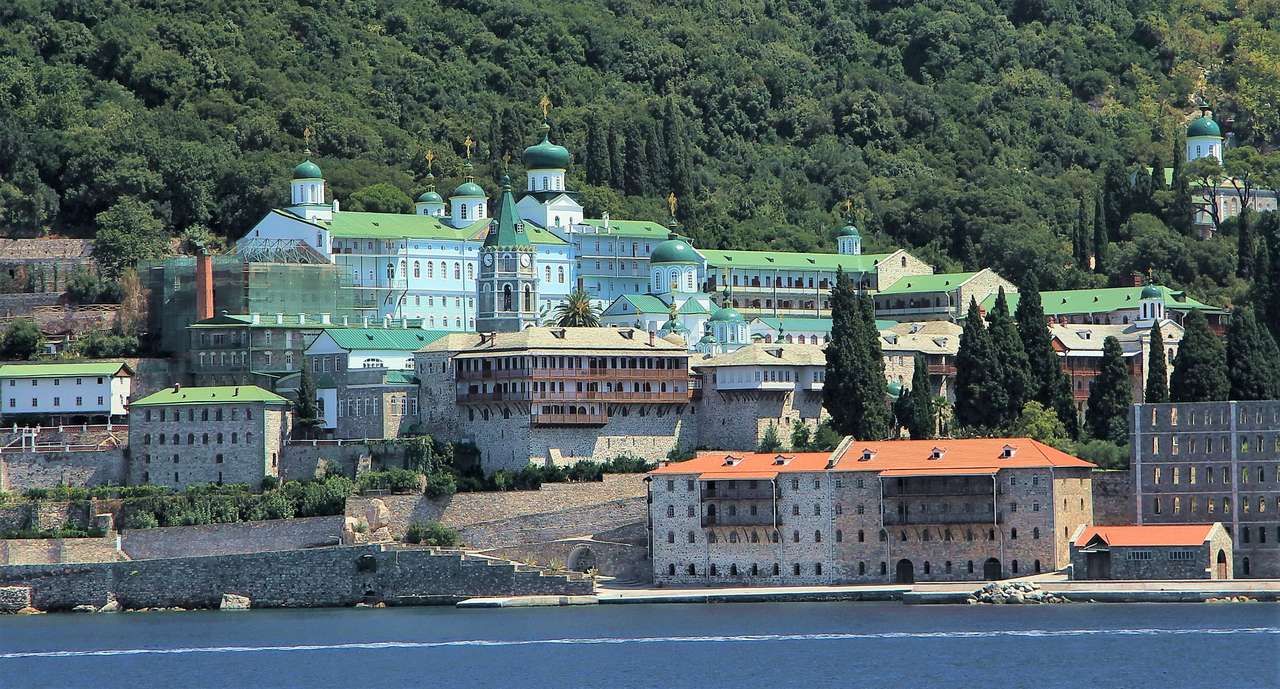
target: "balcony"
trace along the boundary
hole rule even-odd
[[[585,368],[581,369],[525,369],[465,371],[458,371],[457,378],[461,381],[501,380],[519,379],[546,380],[617,380],[680,381],[688,379],[688,371],[680,368],[656,369],[622,368]]]
[[[915,513],[901,514],[886,512],[884,516],[884,524],[888,526],[911,525],[981,524],[1003,523],[1003,513],[999,513],[993,516],[990,512],[975,512]]]
[[[931,375],[938,375],[955,377],[956,373],[956,366],[953,364],[935,364],[931,363],[927,365],[927,373]]]
[[[524,402],[600,401],[605,402],[643,402],[666,403],[686,403],[692,398],[692,393],[688,391],[646,392],[600,392],[592,391],[555,393],[547,392],[514,391],[514,392],[491,391],[487,392],[458,392],[456,399],[460,403],[497,402],[503,401]]]
[[[886,481],[884,485],[884,498],[889,499],[923,496],[943,497],[952,496],[982,496],[989,497],[997,492],[991,479],[987,478],[972,481],[922,480],[918,479],[907,479],[906,483],[900,487],[894,482]]]
[[[781,515],[775,515],[771,509],[754,515],[747,514],[727,515],[723,514],[703,515],[701,521],[701,527],[730,526],[758,526],[771,527],[782,524]]]
[[[605,414],[533,414],[531,418],[531,425],[541,427],[568,426],[602,426],[607,424],[609,417]]]
[[[746,488],[742,489],[712,490],[705,487],[701,490],[700,497],[703,502],[713,501],[717,502],[750,501],[771,501],[780,497],[780,490],[770,490],[771,482],[761,481],[764,485],[754,489]]]

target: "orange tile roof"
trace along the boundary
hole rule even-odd
[[[879,476],[886,477],[961,476],[993,476],[999,469],[995,467],[953,468],[952,469],[941,467],[928,469],[893,469],[880,472]]]
[[[1217,524],[1201,524],[1183,525],[1170,525],[1097,526],[1086,528],[1073,544],[1077,547],[1083,547],[1096,536],[1100,536],[1103,541],[1114,547],[1137,546],[1199,546],[1209,539],[1212,530]]]
[[[819,472],[826,469],[830,454],[826,452],[796,453],[750,453],[727,451],[698,452],[695,458],[681,462],[674,462],[655,470],[650,474],[698,474],[702,477],[730,479],[749,478],[771,478],[778,473],[795,472]],[[784,464],[775,463],[779,456],[786,460]],[[730,456],[736,461],[731,465],[725,463]]]
[[[837,471],[874,471],[920,469],[938,470],[1061,467],[1095,468],[1095,465],[1029,438],[980,438],[974,439],[897,440],[893,441],[856,441],[849,444],[843,455],[838,458],[833,468]],[[1014,449],[1013,457],[1001,457],[1006,445]],[[932,459],[932,453],[935,448],[942,450],[942,458]],[[861,460],[864,450],[872,450],[872,459]]]

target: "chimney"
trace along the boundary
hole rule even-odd
[[[275,313],[275,324],[279,325],[283,325],[283,313]]]
[[[649,338],[649,345],[652,346],[655,344],[655,333],[654,331],[650,331],[648,332]]]
[[[320,314],[321,318],[321,324],[326,325],[331,324],[331,314],[327,313]]]
[[[1136,287],[1140,287],[1144,286],[1144,279],[1142,274],[1135,271],[1131,273],[1131,286]]]
[[[203,252],[196,257],[196,273],[195,277],[196,291],[196,320],[199,321],[213,318],[213,285],[211,256]]]
[[[260,324],[260,314],[254,312],[251,316],[251,322],[254,326]]]
[[[177,393],[178,392],[179,392],[181,388],[180,383],[174,383],[173,388],[173,392]]]
[[[305,325],[306,323],[306,318],[307,318],[305,313],[300,313],[299,316],[299,325]]]

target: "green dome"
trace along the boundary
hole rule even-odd
[[[714,335],[707,333],[699,340],[698,344],[717,344],[718,342]]]
[[[743,316],[732,307],[723,307],[716,310],[711,316],[710,321],[715,322],[740,322],[744,321]]]
[[[903,387],[901,383],[894,381],[890,381],[886,387],[886,392],[889,397],[896,399],[902,394]]]
[[[523,158],[526,169],[567,169],[570,161],[570,154],[565,147],[551,143],[548,137],[548,127],[544,124],[544,137],[540,143],[524,149]]]
[[[296,166],[293,170],[293,179],[315,179],[322,178],[322,171],[317,165],[308,159]]]
[[[416,200],[420,203],[443,203],[443,199],[440,194],[433,190],[428,190],[419,196]]]
[[[1140,299],[1162,299],[1163,295],[1160,289],[1154,285],[1147,285],[1142,290],[1140,294]]]
[[[1221,130],[1217,122],[1210,115],[1206,114],[1193,121],[1188,128],[1187,133],[1187,137],[1211,137],[1222,138]]]
[[[856,237],[860,238],[860,232],[851,224],[847,224],[837,232],[839,237]]]
[[[485,191],[477,184],[472,181],[466,181],[455,188],[450,196],[455,197],[487,197]]]
[[[650,255],[651,264],[664,263],[678,263],[693,264],[700,263],[700,259],[690,244],[672,234],[670,238],[658,244]]]

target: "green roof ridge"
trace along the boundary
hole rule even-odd
[[[182,405],[248,403],[288,404],[289,400],[281,396],[256,386],[243,386],[169,387],[130,403],[130,407],[158,406],[163,405]]]

